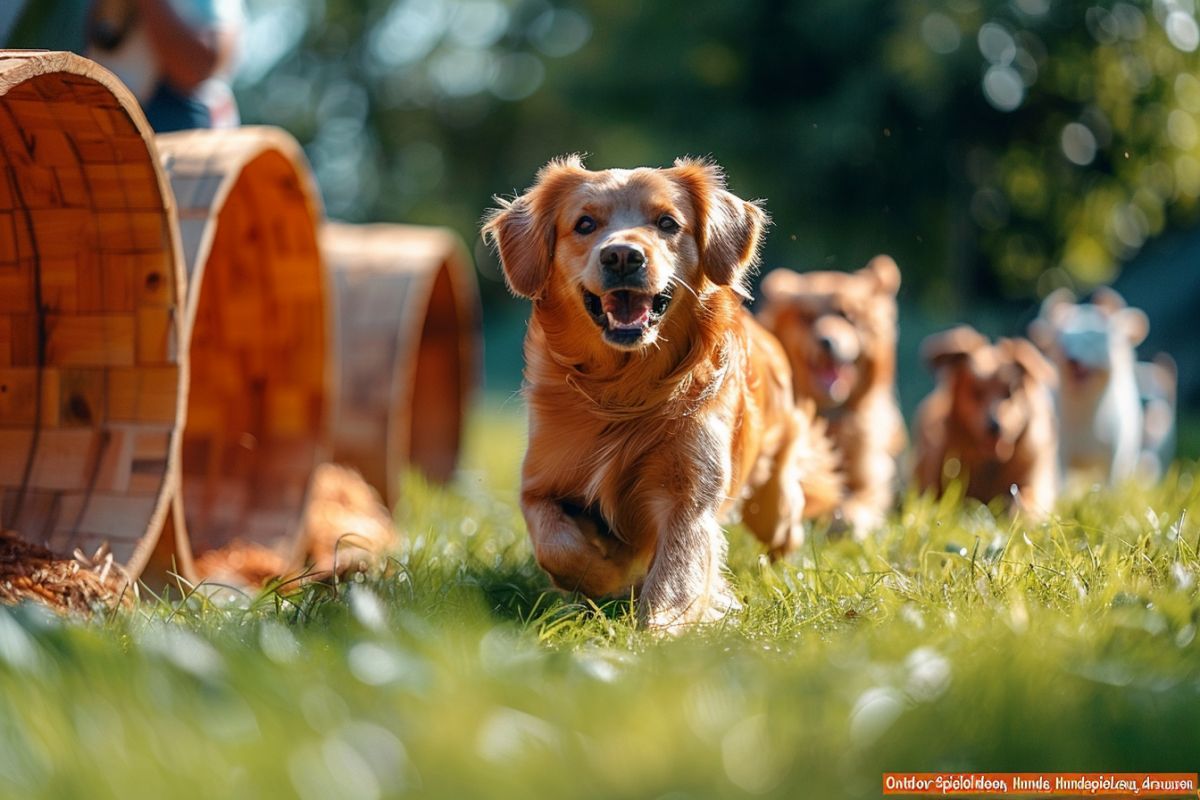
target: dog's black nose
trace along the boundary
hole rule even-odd
[[[827,353],[832,353],[835,345],[834,340],[828,336],[820,336],[818,339],[818,343],[823,350]]]
[[[603,247],[600,253],[600,261],[606,284],[617,285],[632,283],[645,284],[645,279],[644,273],[646,261],[644,252],[637,246],[626,244],[613,244]]]
[[[987,421],[987,427],[990,434],[994,436],[999,434],[1001,429],[1000,420],[994,415],[989,415]]]

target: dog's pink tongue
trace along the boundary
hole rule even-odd
[[[843,378],[841,369],[833,364],[819,370],[819,377],[831,401],[835,403],[841,403],[845,401],[848,395],[848,381]]]
[[[644,325],[649,319],[653,299],[651,295],[622,290],[608,293],[602,297],[603,309],[608,316],[610,323],[622,327],[634,327]]]

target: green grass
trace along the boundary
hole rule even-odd
[[[731,567],[746,610],[717,627],[663,642],[636,628],[628,601],[596,606],[552,592],[533,562],[515,500],[523,438],[518,402],[475,416],[463,476],[448,490],[409,480],[399,514],[408,542],[384,572],[348,586],[308,588],[289,597],[157,603],[100,622],[64,622],[30,607],[0,612],[0,794],[17,797],[446,797],[697,797],[760,794],[799,798],[876,797],[883,770],[994,770],[1195,771],[1200,765],[1200,557],[1200,484],[1191,465],[1153,489],[1098,490],[1062,504],[1059,521],[1027,529],[997,519],[984,508],[910,499],[879,540],[862,545],[814,536],[804,551],[771,566],[744,532],[731,530]]]

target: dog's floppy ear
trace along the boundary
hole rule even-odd
[[[1049,294],[1042,302],[1039,313],[1039,317],[1052,323],[1056,322],[1067,308],[1075,303],[1077,298],[1071,290],[1064,287],[1060,287]]]
[[[580,157],[572,155],[551,161],[539,170],[534,185],[523,194],[510,201],[499,197],[495,198],[500,207],[489,212],[482,228],[483,240],[497,248],[507,283],[514,294],[529,298],[539,298],[548,280],[555,244],[555,208],[562,193],[585,173]]]
[[[1114,314],[1113,322],[1127,337],[1131,346],[1136,347],[1145,339],[1149,332],[1149,322],[1148,317],[1141,309],[1126,307]]]
[[[727,191],[724,174],[718,166],[709,162],[695,159],[677,159],[673,171],[691,195],[697,217],[695,235],[699,249],[701,267],[713,283],[730,286],[746,298],[750,296],[745,284],[746,273],[757,264],[760,239],[770,219],[758,202],[747,202]]]
[[[1057,386],[1058,382],[1057,372],[1032,342],[1025,339],[1018,338],[1008,340],[1014,362],[1028,375],[1037,381],[1053,388]]]
[[[1050,352],[1054,345],[1056,334],[1056,328],[1067,308],[1075,303],[1076,297],[1070,289],[1062,287],[1053,291],[1042,301],[1038,316],[1027,326],[1027,334],[1036,346],[1044,352]]]
[[[760,285],[761,299],[757,307],[757,313],[761,322],[770,329],[779,323],[780,319],[788,314],[795,300],[802,294],[804,280],[800,274],[786,268],[777,268],[766,275]]]
[[[1090,299],[1092,304],[1111,314],[1115,314],[1127,307],[1127,303],[1120,293],[1109,287],[1099,287],[1093,293]]]
[[[1115,290],[1109,287],[1101,287],[1096,289],[1091,298],[1092,303],[1110,316],[1114,329],[1124,334],[1135,348],[1149,333],[1149,319],[1143,311],[1128,306],[1124,298]]]
[[[771,271],[763,278],[759,288],[764,299],[769,303],[784,302],[801,294],[804,280],[799,273],[787,268],[779,268]]]
[[[876,256],[863,268],[859,270],[857,274],[870,278],[875,282],[876,291],[881,294],[895,296],[901,284],[901,273],[896,263],[890,256],[882,254]]]
[[[927,337],[921,344],[921,358],[931,370],[935,371],[960,364],[973,352],[988,345],[988,340],[971,326],[964,325]]]

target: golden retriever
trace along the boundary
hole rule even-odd
[[[898,459],[907,445],[907,434],[897,400],[895,382],[897,327],[896,294],[900,284],[900,272],[892,258],[881,254],[857,272],[812,272],[800,274],[784,268],[772,271],[762,281],[759,320],[779,338],[790,359],[796,399],[813,398],[833,440],[846,482],[846,496],[838,514],[859,537],[880,526],[895,497]]]
[[[767,217],[759,205],[731,195],[717,165],[682,159],[669,168],[587,170],[576,156],[549,162],[528,191],[491,212],[482,229],[486,240],[496,245],[510,290],[534,301],[525,343],[525,391],[529,412],[529,442],[522,472],[521,505],[538,562],[560,588],[601,596],[624,594],[639,586],[638,614],[649,627],[668,631],[716,619],[737,606],[723,575],[727,544],[719,521],[740,509],[744,522],[776,555],[792,549],[803,540],[802,517],[828,513],[842,492],[832,451],[809,413],[796,410],[786,356],[777,342],[743,308],[745,277],[754,264]]]
[[[962,479],[967,495],[985,503],[1002,496],[1011,507],[1034,520],[1051,512],[1058,493],[1058,438],[1052,394],[1056,372],[1030,341],[1022,339],[999,339],[994,345],[970,326],[961,326],[925,339],[921,352],[928,365],[939,373],[939,383],[919,407],[915,434],[916,444],[915,485],[921,490],[940,494],[951,480]]]

